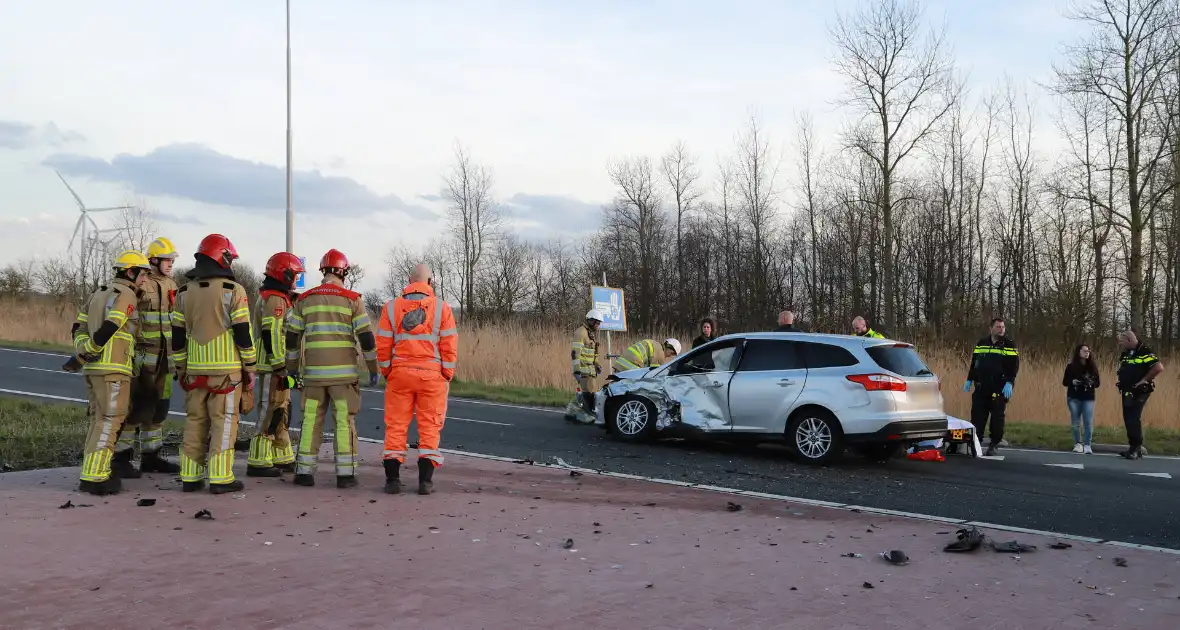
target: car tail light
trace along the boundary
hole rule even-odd
[[[906,382],[902,379],[892,376],[884,374],[865,374],[861,375],[847,375],[847,380],[860,384],[868,391],[894,391],[903,392],[907,390]]]

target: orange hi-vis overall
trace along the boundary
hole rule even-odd
[[[437,467],[442,465],[443,457],[439,448],[441,433],[445,420],[449,383],[453,377],[457,359],[458,345],[457,328],[452,310],[446,302],[436,297],[429,283],[413,283],[406,287],[401,296],[389,301],[382,310],[376,339],[378,366],[386,380],[384,419],[385,429],[383,460],[395,459],[403,463],[407,452],[407,435],[410,422],[416,413],[419,439],[418,458],[430,460]]]

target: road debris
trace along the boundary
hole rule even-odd
[[[879,553],[881,558],[894,565],[904,565],[908,563],[909,559],[905,552],[897,549]]]
[[[571,470],[570,473],[570,477],[576,478],[579,477],[583,476],[583,473],[579,472],[580,471]]]
[[[210,511],[206,509],[202,509],[195,513],[194,517],[195,519],[214,520],[214,518]]]
[[[66,509],[75,507],[71,500],[67,500],[64,504],[60,505],[58,509]]]
[[[968,528],[961,529],[956,532],[957,536],[957,541],[944,546],[944,551],[957,553],[968,552],[974,552],[980,548],[985,538],[984,534],[975,525]]]
[[[841,554],[841,557],[852,558],[863,558],[862,554],[853,552],[849,552],[847,553]]]
[[[1115,557],[1113,560],[1114,564],[1119,567],[1127,567],[1128,563],[1126,559],[1122,557]]]
[[[870,582],[867,581],[863,582],[862,587],[866,589],[871,589],[875,588],[874,585]]]
[[[574,545],[574,542],[572,538],[568,538],[563,544],[563,549],[572,549]]]
[[[272,546],[273,544],[273,542],[269,541],[267,541],[263,543],[265,546]]]
[[[142,498],[137,501],[136,505],[140,507],[144,507],[153,506],[156,504],[156,499],[152,498]]]
[[[1005,553],[1025,553],[1037,550],[1036,546],[1025,544],[1014,540],[1009,542],[997,543],[992,541],[991,546],[996,552]]]
[[[743,509],[740,504],[733,502],[728,502],[726,507],[727,511],[732,512],[737,512]]]
[[[534,465],[535,461],[531,458],[524,458],[526,459],[513,460],[513,463],[517,464],[521,464]]]
[[[1057,550],[1062,550],[1069,549],[1073,546],[1068,543],[1058,541],[1051,544],[1050,548]]]

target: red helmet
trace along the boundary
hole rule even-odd
[[[238,254],[234,245],[230,242],[228,238],[220,234],[210,234],[203,239],[200,243],[197,250],[197,254],[207,256],[225,268],[230,268],[234,260],[238,258]]]
[[[288,252],[279,252],[270,257],[267,262],[264,273],[266,276],[288,285],[293,283],[297,275],[306,271],[298,257]]]
[[[321,259],[318,270],[323,271],[327,269],[331,269],[338,270],[342,272],[346,272],[350,266],[347,258],[344,253],[336,249],[330,249]]]

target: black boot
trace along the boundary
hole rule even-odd
[[[313,474],[296,474],[293,480],[294,484],[299,486],[312,487],[315,485],[315,480]]]
[[[384,488],[384,492],[390,494],[396,494],[400,493],[402,486],[400,478],[400,470],[401,462],[395,459],[387,459],[383,461],[386,478],[386,482]]]
[[[136,469],[132,461],[133,450],[129,448],[123,451],[115,453],[111,461],[111,470],[113,475],[126,479],[132,479],[139,478],[143,475],[140,470]]]
[[[282,473],[293,473],[295,469],[295,463],[293,462],[282,464],[276,464],[275,467],[277,469]]]
[[[202,490],[205,488],[205,480],[199,480],[197,481],[184,481],[182,484],[182,492],[194,492]]]
[[[281,477],[282,471],[278,468],[273,466],[269,467],[252,466],[248,465],[246,473],[248,477],[269,477],[267,478]]]
[[[121,490],[121,479],[113,474],[106,480],[101,482],[85,481],[81,481],[79,485],[79,490],[88,493],[99,496],[118,494]]]
[[[419,479],[418,495],[430,495],[433,491],[432,475],[435,467],[433,461],[424,458],[418,459]]]
[[[985,452],[985,456],[995,456],[998,452],[998,448],[997,443],[989,443],[989,445]]]
[[[337,475],[337,488],[342,489],[351,488],[357,486],[358,482],[355,476],[351,475],[345,476],[341,476]]]
[[[242,481],[238,480],[227,483],[209,484],[209,490],[211,494],[221,494],[233,492],[238,492],[244,490],[244,485]]]
[[[158,452],[141,452],[140,473],[157,473],[176,474],[180,472],[180,466],[173,463],[160,456]]]

